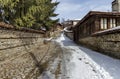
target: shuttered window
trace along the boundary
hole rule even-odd
[[[111,18],[110,21],[110,28],[112,28],[116,27],[116,19],[115,18]]]
[[[101,18],[101,27],[99,28],[103,29],[107,29],[107,18]]]

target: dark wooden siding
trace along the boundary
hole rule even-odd
[[[106,12],[91,12],[87,14],[76,26],[78,28],[73,28],[75,29],[74,32],[74,37],[76,41],[77,41],[82,38],[84,38],[90,36],[96,32],[106,30],[106,29],[101,29],[101,18],[106,18],[107,20],[107,30],[108,29],[112,28],[110,26],[110,20],[111,18],[115,18],[116,20],[116,26],[120,26],[120,13],[116,13]]]
[[[83,38],[84,37],[89,36],[93,33],[96,32],[95,25],[95,16],[91,16],[91,18],[89,18],[84,22],[80,24],[82,25],[79,25],[79,38]]]
[[[116,18],[117,20],[117,26],[120,26],[120,17]]]

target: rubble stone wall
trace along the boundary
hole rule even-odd
[[[71,32],[65,32],[65,35],[71,39],[73,40],[73,33]]]
[[[114,34],[109,34],[96,36],[83,38],[84,39],[79,39],[80,44],[81,44],[92,49],[103,53],[117,58],[120,58],[120,33],[112,33]]]
[[[0,28],[0,79],[37,79],[38,75],[40,75],[47,65],[48,62],[51,55],[50,54],[54,53],[53,51],[55,47],[54,45],[47,45],[43,44],[44,37],[43,39],[43,34],[37,33],[30,33],[26,32],[18,31],[7,29]],[[49,56],[45,56],[46,53]]]

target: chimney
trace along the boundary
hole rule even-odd
[[[120,12],[120,0],[114,0],[112,3],[112,12]]]

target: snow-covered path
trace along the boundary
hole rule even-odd
[[[61,74],[61,78],[59,79],[120,79],[120,60],[114,59],[110,57],[106,56],[91,50],[77,45],[71,40],[66,37],[62,34],[61,35],[56,41],[60,44],[61,48],[62,46],[63,54],[62,62],[61,71],[62,69]]]

